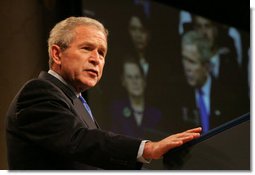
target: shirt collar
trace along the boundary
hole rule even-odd
[[[64,84],[70,88],[76,95],[78,98],[81,94],[81,93],[76,91],[73,87],[66,82],[59,74],[54,71],[50,69],[48,72],[50,74],[59,80]]]
[[[210,75],[209,75],[205,83],[201,88],[201,90],[202,90],[204,95],[207,96],[210,94],[211,84],[212,79]]]

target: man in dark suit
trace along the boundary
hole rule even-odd
[[[237,61],[237,57],[236,50],[234,44],[233,39],[227,35],[227,32],[224,32],[223,28],[220,28],[220,26],[214,22],[210,20],[200,16],[196,15],[194,15],[192,19],[193,26],[195,31],[196,31],[202,35],[208,40],[212,54],[210,61],[211,67],[210,71],[212,75],[215,79],[219,80],[220,83],[226,84],[236,82],[237,79],[240,78],[240,72]]]
[[[6,133],[8,153],[8,161],[10,169],[39,169],[43,170],[56,169],[140,169],[143,163],[151,159],[158,159],[169,150],[195,138],[199,137],[202,128],[195,128],[178,134],[172,135],[158,142],[147,141],[116,134],[101,130],[98,125],[85,99],[82,98],[81,93],[96,85],[101,78],[107,51],[107,31],[102,24],[93,19],[85,17],[71,17],[60,22],[52,29],[48,40],[49,62],[50,71],[46,72],[42,72],[37,79],[30,80],[24,85],[13,100],[7,113],[7,124]]]
[[[239,116],[237,109],[234,91],[223,86],[210,74],[210,57],[212,53],[210,49],[210,45],[206,39],[199,33],[195,31],[190,31],[183,35],[182,42],[182,60],[185,74],[187,82],[187,84],[182,91],[181,101],[181,115],[186,124],[191,124],[188,126],[197,126],[201,124],[203,128],[203,132],[207,132],[208,130],[220,125],[227,121]]]

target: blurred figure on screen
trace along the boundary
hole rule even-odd
[[[148,17],[145,14],[143,6],[139,5],[134,5],[129,4],[130,9],[127,13],[118,18],[123,22],[123,26],[116,26],[117,30],[116,32],[120,33],[118,37],[114,38],[117,42],[109,51],[111,59],[106,64],[111,66],[106,67],[105,71],[106,77],[101,83],[105,92],[104,95],[111,94],[110,96],[105,98],[110,102],[107,104],[111,104],[112,99],[114,100],[118,99],[123,95],[121,91],[121,84],[115,82],[116,79],[119,79],[119,74],[123,71],[119,68],[121,68],[122,60],[122,56],[127,54],[132,55],[141,66],[146,78],[149,71],[150,63],[150,58],[148,53],[148,49],[150,38],[148,21],[149,21]],[[114,89],[114,94],[109,93]],[[112,71],[113,68],[116,71]]]
[[[129,52],[132,52],[135,56],[139,63],[142,67],[146,77],[147,73],[148,75],[149,67],[148,49],[150,37],[149,26],[149,21],[143,10],[140,6],[134,6],[133,9],[132,13],[128,19],[128,35],[131,42],[130,48]]]
[[[215,127],[228,121],[235,117],[238,113],[236,104],[234,99],[234,92],[230,89],[223,87],[215,77],[210,74],[210,59],[212,54],[213,54],[210,48],[210,43],[199,33],[195,31],[189,31],[183,35],[182,40],[182,61],[185,75],[187,82],[187,87],[185,87],[181,93],[180,97],[182,101],[181,110],[181,114],[183,122],[188,125],[201,125],[204,133]]]
[[[127,96],[128,97],[114,102],[111,110],[112,118],[113,116],[112,129],[113,131],[132,136],[143,138],[146,136],[150,138],[154,137],[156,133],[156,127],[159,125],[161,117],[161,113],[158,109],[147,104],[145,99],[146,83],[144,74],[143,70],[138,62],[132,56],[127,56],[123,61],[121,78],[123,86]]]
[[[238,53],[238,48],[235,46],[233,38],[229,36],[228,31],[228,27],[221,26],[218,24],[210,20],[200,16],[195,15],[192,20],[193,22],[194,30],[203,35],[208,41],[211,49],[212,55],[210,59],[211,69],[210,67],[210,72],[213,77],[218,80],[218,81],[222,86],[227,87],[235,92],[235,97],[234,101],[243,101],[237,106],[240,111],[239,115],[249,112],[249,94],[247,94],[248,88],[247,77],[247,73],[246,69],[242,70],[237,61]]]
[[[220,30],[219,25],[208,19],[200,16],[194,15],[192,20],[194,29],[196,31],[202,35],[208,40],[212,54],[211,58],[210,59],[211,69],[211,73],[213,77],[219,80],[223,83],[227,82],[228,84],[232,83],[236,83],[236,80],[240,74],[236,57],[237,57],[233,42],[229,36],[228,38],[226,33],[224,36],[224,31]]]

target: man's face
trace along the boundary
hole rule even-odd
[[[208,74],[208,67],[204,64],[202,64],[199,58],[200,58],[200,55],[198,51],[197,52],[197,47],[194,45],[186,45],[184,44],[182,48],[182,60],[184,68],[184,70],[187,81],[190,86],[198,88],[202,86],[203,86],[206,81]]]
[[[79,92],[86,90],[96,85],[101,78],[105,62],[105,58],[107,50],[107,41],[106,37],[103,32],[98,30],[95,26],[80,26],[75,29],[75,37],[66,50],[60,52],[60,72],[61,76]]]
[[[212,23],[213,22],[207,19],[202,17],[197,16],[195,17],[194,18],[194,29],[198,32],[202,34],[205,38],[209,40],[209,42],[211,45],[212,47],[215,43],[215,40],[217,36],[216,37],[217,33],[217,29],[216,26]]]
[[[144,92],[145,84],[145,82],[142,75],[141,71],[137,65],[133,63],[126,63],[124,66],[123,80],[123,84],[127,91],[129,95],[134,96],[142,96]]]
[[[148,40],[148,34],[142,23],[138,17],[133,16],[130,20],[129,27],[129,33],[136,49],[140,51],[144,51],[146,49]]]

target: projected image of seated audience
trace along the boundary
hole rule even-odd
[[[104,76],[96,89],[88,92],[88,101],[94,110],[99,123],[104,123],[107,129],[132,136],[148,139],[157,139],[169,134],[174,133],[197,126],[202,126],[204,134],[218,126],[234,119],[250,111],[249,74],[250,59],[249,50],[249,33],[233,26],[229,26],[210,19],[201,15],[168,6],[152,1],[124,0],[120,2],[113,1],[83,0],[83,15],[93,17],[104,23],[109,30],[109,48],[106,59],[107,66],[104,72]],[[107,13],[103,9],[107,6]]]

